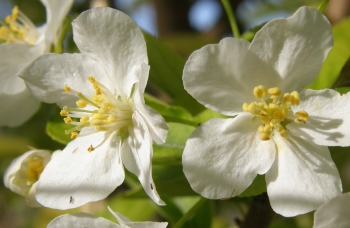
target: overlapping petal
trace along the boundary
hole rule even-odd
[[[314,215],[314,228],[327,228],[331,227],[336,228],[345,228],[349,226],[350,222],[349,212],[350,204],[350,193],[345,193],[330,200],[317,209],[317,210]]]
[[[81,92],[88,96],[93,94],[95,91],[88,79],[89,76],[93,76],[102,83],[111,89],[113,88],[113,84],[106,75],[104,70],[99,63],[85,55],[79,54],[64,54],[60,55],[56,54],[47,54],[40,57],[30,65],[22,70],[18,75],[23,78],[33,94],[41,100],[47,103],[56,103],[60,106],[68,106],[75,107],[75,101],[78,99],[74,93],[66,93],[63,86],[67,85],[74,90]]]
[[[291,91],[295,90],[299,91],[304,87],[310,84],[318,74],[321,68],[322,64],[328,53],[333,46],[332,28],[328,20],[314,8],[308,7],[300,7],[294,15],[286,19],[276,19],[269,22],[256,34],[249,49],[268,65],[277,71],[281,78],[281,84],[277,85],[284,91]],[[269,77],[267,74],[265,77]]]
[[[145,41],[139,28],[128,16],[123,13],[110,8],[98,8],[96,9],[84,12],[76,19],[72,23],[73,26],[74,40],[81,52],[88,55],[101,64],[117,89],[116,94],[124,96],[129,96],[134,83],[140,80],[138,77],[141,72],[141,63],[147,64],[148,60]]]
[[[127,138],[127,142],[123,142],[123,148],[122,146],[121,156],[123,163],[128,170],[136,175],[148,196],[155,202],[160,205],[166,205],[160,198],[156,190],[156,188],[152,178],[152,158],[153,154],[152,143],[152,139],[147,129],[147,125],[146,124],[140,115],[137,112],[133,114],[133,127],[129,129],[129,137]]]
[[[301,101],[300,105],[295,107],[293,111],[305,110],[309,115],[309,121],[305,124],[299,125],[292,123],[287,126],[293,135],[297,135],[318,145],[329,146],[349,146],[350,142],[349,138],[350,132],[350,121],[349,117],[350,103],[350,93],[342,95],[333,90],[327,89],[318,91],[312,90],[305,90],[300,93]]]
[[[38,183],[36,199],[44,206],[52,208],[62,209],[66,209],[78,207],[89,202],[100,200],[106,197],[118,186],[124,181],[124,172],[122,162],[120,158],[120,141],[116,135],[112,135],[102,144],[96,148],[97,144],[105,140],[105,132],[100,132],[91,135],[79,137],[67,145],[63,151],[55,157],[54,162],[50,162],[42,173]],[[91,144],[95,149],[93,152],[87,152]]]
[[[47,52],[49,52],[51,44],[55,44],[57,41],[57,37],[59,34],[61,27],[61,23],[68,13],[73,3],[73,0],[59,0],[61,1],[53,0],[41,0],[41,1],[44,5],[46,9],[46,15],[47,19],[46,24],[40,29],[44,30],[45,41],[47,46],[46,48]]]
[[[116,218],[118,222],[122,227],[137,228],[164,228],[166,227],[168,223],[166,222],[148,222],[150,221],[142,222],[133,222],[128,218],[127,217],[122,215],[119,213],[112,211],[112,210],[109,206],[108,209],[112,215]]]
[[[71,215],[69,214],[62,215],[58,217],[53,220],[48,224],[47,228],[53,228],[74,227],[80,227],[93,228],[97,227],[110,228],[117,228],[122,227],[109,220],[100,217],[96,217],[87,213],[82,212]]]
[[[213,119],[198,127],[191,135],[186,144],[182,158],[183,162],[184,172],[192,188],[206,198],[215,199],[227,198],[241,194],[252,182],[257,174],[263,174],[267,172],[275,159],[275,144],[271,141],[264,141],[260,140],[257,130],[258,124],[252,121],[252,115],[248,114],[241,114],[233,119]]]
[[[155,142],[159,144],[164,143],[167,135],[168,127],[163,117],[156,111],[151,108],[145,104],[143,96],[147,81],[148,77],[149,70],[149,66],[145,64],[142,64],[142,73],[140,77],[140,82],[136,84],[135,91],[133,95],[133,98],[136,109],[135,111],[140,115],[141,115],[147,126],[152,138]]]
[[[312,211],[316,209],[322,204],[326,202],[330,199],[340,194],[342,190],[341,182],[337,168],[331,158],[330,153],[327,147],[319,146],[308,140],[303,139],[297,136],[291,135],[286,138],[281,137],[278,133],[272,138],[276,144],[278,155],[270,170],[266,174],[267,191],[271,205],[275,212],[287,217],[294,216]]]

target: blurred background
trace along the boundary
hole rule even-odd
[[[160,39],[164,44],[177,53],[185,60],[193,51],[211,43],[217,43],[224,37],[233,36],[224,10],[219,0],[75,0],[69,16],[74,18],[83,11],[96,7],[107,6],[121,10],[130,16],[143,30]],[[24,199],[4,187],[1,180],[0,185],[0,228],[15,227],[44,227],[54,218],[60,214],[83,211],[114,220],[107,211],[106,205],[134,220],[166,220],[159,209],[148,199],[123,199],[112,194],[107,200],[89,204],[79,209],[67,211],[61,211],[41,208],[37,209],[29,208],[24,205]],[[62,149],[64,145],[54,141],[45,134],[46,121],[51,117],[53,113],[57,113],[59,109],[53,105],[42,104],[38,113],[28,122],[21,127],[11,128],[4,127],[0,128],[0,173],[2,177],[7,167],[14,158],[28,151],[28,146],[51,150]],[[305,5],[318,7],[321,1],[317,0],[230,0],[231,4],[235,13],[240,31],[243,33],[265,22],[277,17],[288,17],[299,7]],[[246,213],[251,199],[237,199],[221,203],[215,210],[216,217],[212,223],[212,227],[236,227],[239,222],[240,215]],[[0,21],[11,13],[12,8],[16,5],[37,25],[45,23],[46,17],[45,9],[39,0],[0,0]],[[350,190],[350,160],[348,148],[331,148],[333,158],[336,163],[341,174],[345,192]],[[330,0],[325,12],[331,23],[336,24],[350,15],[350,0]],[[294,218],[286,218],[276,215],[271,227],[312,227],[313,212]],[[187,210],[198,198],[188,197],[178,201],[180,209]],[[65,44],[65,52],[76,52],[69,32]],[[158,95],[167,102],[167,97],[162,95],[150,85],[149,91]],[[116,191],[120,191],[128,186],[122,186]],[[5,58],[0,52],[0,58]]]

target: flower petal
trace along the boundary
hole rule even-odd
[[[327,228],[332,227],[345,228],[349,226],[350,222],[349,212],[350,198],[350,193],[346,193],[332,199],[318,208],[314,215],[314,228]]]
[[[141,115],[147,126],[152,138],[156,143],[160,144],[164,143],[168,132],[168,127],[163,117],[156,111],[145,104],[143,95],[147,81],[149,69],[149,66],[145,64],[142,64],[142,74],[140,77],[140,82],[135,84],[136,86],[135,91],[133,97],[134,102],[136,111],[140,115]]]
[[[122,143],[121,157],[124,165],[128,170],[136,175],[148,196],[156,203],[159,205],[166,205],[160,198],[156,190],[156,188],[152,178],[152,155],[153,157],[152,139],[148,131],[147,126],[142,117],[137,113],[133,113],[133,127],[129,127],[129,136],[123,144]]]
[[[122,227],[137,228],[164,228],[166,227],[168,223],[166,222],[147,222],[149,221],[143,222],[132,222],[130,219],[125,216],[124,216],[119,213],[112,211],[112,210],[109,206],[108,209],[112,215],[116,218],[118,222]]]
[[[212,199],[218,199],[227,198],[241,194],[253,181],[257,174],[263,174],[268,171],[275,158],[275,146],[272,140],[266,141],[260,140],[258,130],[258,123],[252,121],[252,114],[243,113],[232,119],[213,119],[198,127],[192,134],[186,143],[182,158],[184,173],[193,189],[204,197]]]
[[[309,115],[309,121],[302,125],[294,123],[290,123],[287,127],[293,135],[299,135],[307,140],[319,145],[326,146],[350,146],[350,137],[349,139],[350,131],[350,117],[349,113],[350,107],[350,93],[342,95],[333,90],[327,89],[318,91],[310,90],[301,91],[300,96],[301,102],[299,106],[292,107],[294,112],[302,110],[306,111]]]
[[[61,29],[61,24],[68,13],[73,3],[73,0],[59,0],[61,1],[53,0],[41,0],[41,1],[44,5],[46,9],[46,16],[47,20],[45,25],[45,38],[47,46],[47,51],[49,51],[50,47],[51,44],[55,44],[57,42],[57,38],[60,27]]]
[[[37,193],[36,198],[43,206],[58,209],[66,209],[78,207],[89,202],[100,200],[106,197],[118,186],[124,181],[124,172],[121,160],[119,155],[120,151],[120,138],[115,135],[111,135],[104,143],[91,152],[87,150],[91,144],[94,148],[105,139],[105,132],[100,132],[92,135],[80,137],[69,143],[65,149],[51,160],[42,173],[38,182]]]
[[[96,217],[92,215],[82,212],[71,215],[69,214],[62,215],[58,217],[53,220],[48,224],[47,228],[52,228],[73,227],[84,227],[88,228],[89,227],[93,228],[97,227],[110,228],[115,228],[122,227],[108,220],[101,217]]]
[[[11,94],[9,95],[0,93],[0,102],[1,106],[0,113],[0,126],[4,126],[15,127],[21,125],[32,117],[36,113],[40,106],[40,101],[32,95],[28,89],[24,86],[24,90],[15,94]],[[24,83],[22,79],[20,80]],[[18,76],[13,76],[16,77]]]
[[[73,26],[74,40],[81,52],[87,54],[101,64],[112,81],[118,90],[118,94],[124,96],[128,96],[134,83],[138,81],[138,77],[140,74],[142,63],[148,64],[148,60],[146,46],[143,36],[138,26],[125,14],[119,11],[109,8],[97,8],[83,12],[73,21],[72,26]]]
[[[332,28],[326,17],[313,8],[309,7],[300,7],[294,15],[286,19],[276,19],[269,22],[257,33],[249,49],[257,55],[262,60],[275,69],[283,80],[281,84],[277,84],[283,92],[287,92],[295,90],[299,91],[304,87],[310,84],[318,74],[321,68],[322,64],[328,53],[333,46]]]
[[[271,205],[274,211],[286,217],[290,217],[309,212],[316,209],[322,204],[326,202],[330,199],[340,194],[342,190],[341,182],[338,171],[331,157],[327,147],[319,146],[309,141],[293,135],[288,135],[285,139],[278,134],[275,134],[273,138],[276,144],[278,151],[276,159],[270,170],[265,175],[267,186],[267,191]]]
[[[44,45],[37,45],[35,46],[31,45],[3,43],[0,46],[0,51],[1,55],[7,57],[0,58],[0,76],[1,80],[0,87],[0,94],[4,94],[11,95],[18,93],[25,90],[25,84],[21,78],[17,77],[18,72],[36,58],[41,55],[44,51]]]
[[[64,93],[64,86],[68,85],[74,90],[81,92],[86,95],[92,95],[95,91],[88,79],[89,76],[94,76],[96,80],[111,88],[112,84],[102,68],[98,63],[85,55],[79,54],[64,54],[60,55],[54,54],[49,54],[41,56],[20,72],[19,74],[26,82],[32,93],[41,100],[47,103],[56,103],[60,106],[67,106],[76,107],[75,103],[78,99],[73,93]]]

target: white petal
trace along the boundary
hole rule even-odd
[[[72,22],[73,28],[74,40],[81,52],[87,54],[101,64],[108,74],[117,90],[119,95],[128,96],[134,83],[138,81],[138,77],[140,74],[142,63],[148,64],[148,60],[146,46],[143,36],[138,26],[125,14],[112,8],[96,8],[84,12]]]
[[[149,66],[145,64],[142,65],[143,72],[140,78],[140,82],[135,84],[136,85],[134,94],[133,98],[136,111],[140,115],[141,115],[147,126],[152,138],[156,143],[161,144],[165,142],[168,130],[168,127],[163,117],[156,111],[151,108],[145,104],[143,95],[147,81],[144,79],[148,77]]]
[[[160,198],[156,190],[156,188],[152,178],[152,155],[153,157],[152,139],[148,131],[146,124],[138,113],[133,113],[133,127],[129,129],[129,137],[123,143],[121,154],[122,160],[124,165],[128,170],[136,175],[148,196],[156,203],[159,205],[166,205]]]
[[[328,227],[337,228],[344,228],[349,227],[350,221],[349,213],[350,201],[350,193],[346,193],[332,199],[318,208],[314,215],[314,228],[330,228]]]
[[[46,16],[47,20],[45,26],[45,38],[47,46],[49,52],[50,44],[55,44],[57,41],[57,37],[58,33],[61,28],[61,24],[68,13],[73,3],[73,0],[59,0],[61,1],[53,0],[41,0],[41,1],[44,5],[46,9]]]
[[[4,94],[11,95],[19,93],[25,89],[25,84],[21,78],[17,77],[18,72],[32,61],[39,56],[43,54],[44,50],[44,45],[35,45],[37,46],[30,45],[18,44],[2,43],[0,46],[0,52],[3,57],[0,60],[0,76],[1,80],[0,87],[0,94]]]
[[[318,91],[310,90],[302,91],[300,94],[301,102],[299,106],[293,107],[294,112],[302,110],[306,111],[309,115],[309,121],[305,124],[300,125],[293,122],[286,126],[292,134],[300,136],[319,145],[328,146],[350,146],[350,117],[349,113],[350,107],[350,93],[342,95],[333,90],[327,89]]]
[[[328,53],[333,46],[332,28],[326,17],[313,8],[309,7],[301,7],[294,15],[286,19],[278,19],[268,22],[256,35],[249,49],[254,53],[269,66],[273,67],[283,80],[282,84],[278,85],[284,93],[295,90],[299,91],[304,87],[310,84],[318,74],[321,68],[322,64]]]
[[[128,218],[127,217],[122,215],[119,213],[112,211],[112,210],[109,206],[108,209],[112,215],[116,218],[118,222],[122,227],[127,226],[125,227],[136,228],[164,228],[166,227],[168,223],[166,222],[133,222]]]
[[[264,174],[269,170],[275,158],[275,146],[272,140],[266,141],[259,140],[258,123],[252,121],[252,115],[244,113],[232,119],[213,119],[198,127],[192,134],[186,143],[182,158],[184,173],[193,189],[204,197],[212,199],[218,199],[227,198],[241,194],[252,182],[257,174]]]
[[[58,217],[53,220],[48,224],[47,228],[55,228],[74,227],[95,228],[99,227],[108,228],[113,228],[122,227],[106,219],[100,217],[96,217],[92,215],[82,212],[79,213],[71,215],[69,214],[62,215]]]
[[[85,55],[77,54],[64,54],[60,55],[54,54],[48,54],[40,57],[20,72],[19,74],[26,82],[33,94],[41,100],[47,103],[56,103],[61,106],[67,106],[76,107],[75,102],[78,98],[74,94],[65,92],[64,89],[65,84],[69,86],[74,90],[81,92],[86,95],[92,95],[95,91],[92,85],[88,80],[88,77],[93,76],[100,82],[108,87],[110,87],[112,83],[106,75],[104,71],[98,63]]]
[[[36,113],[40,106],[40,101],[32,95],[28,89],[24,86],[24,90],[15,94],[8,95],[0,93],[0,102],[1,106],[0,113],[0,126],[4,126],[15,127],[21,125],[32,117]],[[20,80],[24,83],[22,79]]]
[[[293,135],[288,135],[285,139],[278,134],[275,134],[274,138],[278,151],[276,159],[270,170],[265,175],[267,186],[267,191],[271,205],[274,211],[286,217],[290,217],[309,212],[316,209],[322,204],[326,202],[330,199],[340,194],[342,190],[340,177],[337,169],[330,155],[328,148],[316,145],[309,141]]]
[[[118,186],[124,181],[124,172],[121,160],[119,155],[120,145],[120,138],[114,135],[112,135],[100,146],[90,153],[87,149],[91,146],[95,147],[105,138],[105,132],[100,132],[87,136],[79,137],[67,145],[67,147],[53,159],[46,167],[40,177],[38,184],[36,198],[43,206],[58,209],[66,209],[78,207],[89,202],[100,200],[106,197]]]

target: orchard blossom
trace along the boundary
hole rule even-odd
[[[128,218],[116,212],[113,212],[109,206],[108,209],[113,216],[117,219],[119,225],[106,219],[100,217],[96,217],[87,213],[81,212],[73,215],[67,214],[58,217],[53,220],[48,224],[47,228],[54,228],[71,227],[75,227],[96,228],[94,227],[115,228],[121,227],[124,228],[166,228],[168,223],[166,222],[133,222]]]
[[[2,57],[0,59],[0,77],[1,81],[0,88],[0,103],[1,107],[0,114],[0,126],[8,126],[13,127],[21,125],[29,119],[40,107],[40,101],[32,95],[26,86],[24,81],[17,76],[18,72],[36,58],[41,55],[50,52],[51,45],[57,43],[57,36],[62,22],[71,7],[73,0],[41,0],[46,9],[46,16],[47,20],[44,25],[37,27],[15,6],[12,11],[12,15],[7,16],[4,22],[0,22],[0,52]]]
[[[349,227],[350,221],[349,211],[350,209],[350,193],[348,192],[334,198],[322,205],[317,209],[314,215],[314,228],[330,228],[328,227],[337,228],[345,228]]]
[[[209,120],[194,131],[186,143],[182,159],[185,174],[192,188],[204,197],[212,199],[222,199],[240,195],[252,182],[258,174],[265,175],[269,200],[274,211],[287,217],[309,212],[316,209],[325,202],[341,193],[342,189],[340,177],[327,146],[350,146],[350,93],[342,96],[338,92],[328,89],[318,91],[308,90],[300,91],[312,82],[318,74],[323,62],[333,45],[332,27],[326,18],[315,9],[303,6],[291,17],[284,19],[276,19],[269,22],[256,33],[254,40],[250,43],[242,39],[228,38],[224,39],[218,44],[208,45],[194,52],[189,58],[184,68],[183,79],[185,90],[206,107],[233,118]]]
[[[38,180],[43,170],[50,160],[56,156],[60,151],[56,151],[51,155],[51,151],[34,149],[25,153],[14,160],[12,162],[9,166],[5,172],[4,177],[4,185],[11,190],[16,193],[25,197],[25,205],[33,207],[40,207],[41,205],[36,201],[35,197]]]
[[[71,129],[66,131],[74,140],[68,144],[59,156],[47,166],[42,174],[38,185],[36,198],[43,206],[60,209],[65,209],[77,207],[89,202],[104,199],[118,186],[122,184],[125,176],[123,166],[137,176],[146,192],[154,202],[160,205],[164,205],[157,192],[152,179],[152,166],[151,162],[153,154],[152,140],[158,143],[164,143],[167,133],[167,126],[162,116],[151,108],[145,105],[143,95],[148,78],[149,67],[145,41],[139,28],[128,16],[121,12],[110,8],[96,8],[84,12],[72,22],[74,40],[82,54],[49,54],[40,57],[20,73],[21,77],[26,81],[33,94],[43,101],[49,103],[56,103],[62,108],[61,115],[65,116],[64,121],[72,125]]]

